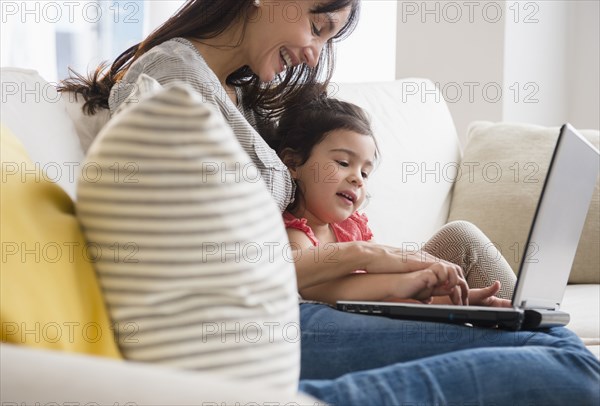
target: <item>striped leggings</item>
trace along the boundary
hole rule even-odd
[[[501,288],[496,296],[505,299],[511,299],[516,280],[515,273],[499,251],[482,231],[474,225],[465,221],[454,221],[443,226],[423,247],[423,251],[442,259],[457,264],[463,268],[467,282],[470,288],[481,288],[489,286],[496,280],[501,281]]]

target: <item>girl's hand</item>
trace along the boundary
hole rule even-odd
[[[469,305],[469,288],[463,273],[462,268],[457,265],[444,261],[440,262],[436,262],[428,268],[434,272],[438,279],[438,284],[434,289],[431,296],[448,296],[454,305]]]
[[[512,307],[511,300],[501,299],[494,296],[499,291],[501,287],[501,283],[499,281],[495,281],[493,284],[488,287],[479,289],[471,289],[469,292],[469,302],[473,305],[483,306],[500,307]]]
[[[403,299],[413,299],[418,300],[424,303],[431,303],[433,296],[448,296],[456,305],[468,304],[468,286],[465,280],[454,272],[440,264],[435,264],[432,266],[423,270],[394,275],[394,283],[391,293],[393,297]]]

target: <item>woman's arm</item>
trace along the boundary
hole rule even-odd
[[[334,281],[327,282],[299,291],[303,298],[335,304],[339,300],[388,301],[400,299],[415,299],[421,301],[428,301],[433,295],[441,295],[448,296],[454,288],[438,279],[441,275],[437,274],[432,270],[427,269],[408,273],[388,274],[353,274]]]
[[[362,264],[364,263],[365,255],[363,244],[359,242],[324,244],[326,245],[314,246],[306,234],[300,230],[289,228],[287,232],[292,252],[292,256],[295,264],[298,289],[300,291],[306,288],[345,277],[350,275],[358,269],[363,269]]]
[[[453,303],[468,303],[468,287],[464,278],[462,270],[459,266],[439,259],[423,252],[407,253],[397,248],[361,241],[326,244],[314,247],[307,236],[301,230],[287,229],[288,235],[292,248],[296,271],[298,290],[302,292],[311,287],[328,282],[338,282],[342,278],[350,276],[357,270],[364,270],[371,274],[394,274],[426,270],[434,272],[438,279],[450,287],[458,287],[450,293]]]

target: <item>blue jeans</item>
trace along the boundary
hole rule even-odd
[[[528,331],[514,332],[446,324],[395,320],[382,317],[343,313],[324,305],[304,304],[300,306],[302,337],[302,355],[300,390],[333,405],[345,406],[388,405],[424,406],[435,405],[528,405],[600,405],[600,363],[584,346],[577,336],[566,328],[556,328],[534,332]]]

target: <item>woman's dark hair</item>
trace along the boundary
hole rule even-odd
[[[94,114],[98,108],[108,108],[108,101],[111,88],[120,80],[135,61],[152,48],[164,42],[177,37],[185,37],[197,39],[211,39],[221,34],[234,24],[240,21],[247,22],[249,13],[253,5],[253,0],[188,0],[174,15],[140,43],[129,48],[118,57],[108,69],[106,63],[101,64],[88,78],[71,70],[72,76],[61,83],[57,89],[62,92],[69,91],[84,97],[85,101],[83,109],[86,114]],[[325,0],[310,11],[314,14],[331,13],[350,6],[350,14],[347,22],[337,35],[325,45],[316,68],[311,68],[304,64],[288,69],[279,80],[269,83],[261,83],[257,75],[247,66],[242,67],[227,78],[227,84],[241,88],[243,93],[242,101],[245,107],[255,111],[259,117],[267,121],[279,116],[285,105],[303,97],[304,84],[317,85],[325,89],[331,78],[334,66],[333,42],[347,36],[356,26],[359,14],[360,0]]]
[[[292,153],[294,158],[294,165],[300,166],[307,162],[315,146],[324,140],[331,131],[344,129],[373,138],[375,145],[375,161],[379,159],[379,149],[371,127],[370,120],[366,112],[356,105],[329,97],[323,94],[304,104],[298,104],[287,108],[281,116],[277,128],[272,137],[267,140],[270,146],[285,160],[285,153]],[[297,207],[299,202],[302,198],[301,189],[296,188],[296,199],[288,206],[287,211],[293,211]]]

